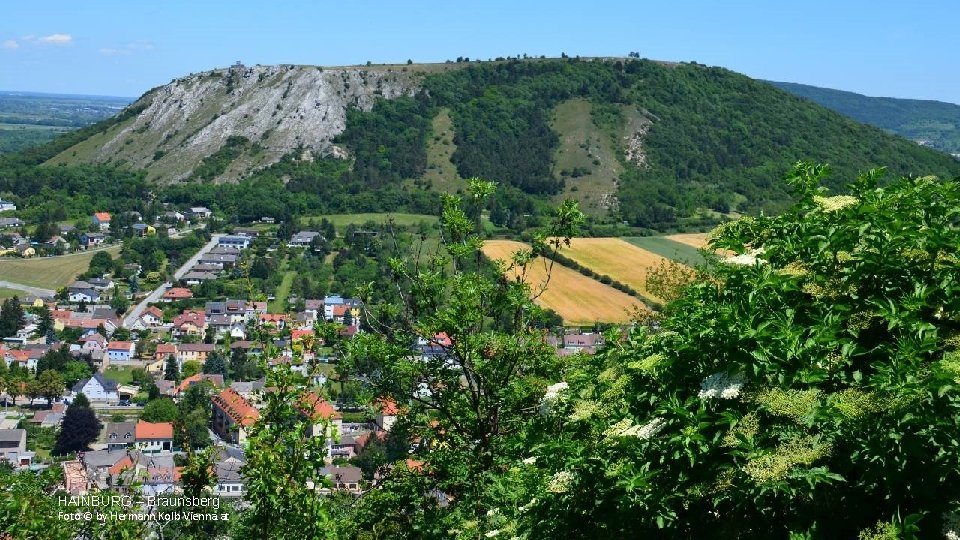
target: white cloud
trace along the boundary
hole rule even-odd
[[[16,49],[20,47],[17,41],[12,39],[8,39],[0,43],[0,48],[7,49]]]
[[[38,41],[49,44],[62,45],[66,45],[71,44],[73,39],[70,34],[50,34],[52,35],[45,36],[38,38]]]

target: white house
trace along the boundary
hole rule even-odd
[[[195,219],[205,219],[210,217],[212,213],[211,210],[205,207],[190,207],[190,213],[191,217]]]
[[[75,303],[85,302],[86,303],[94,303],[99,301],[100,297],[100,293],[93,289],[83,289],[69,293],[69,301]]]
[[[0,199],[0,212],[9,211],[15,211],[17,208],[15,204],[11,202]]]
[[[107,349],[108,359],[111,361],[127,361],[132,359],[135,354],[135,344],[128,341],[111,341],[108,345]]]
[[[119,401],[118,387],[116,381],[105,378],[101,373],[97,372],[92,377],[78,381],[74,386],[72,390],[72,394],[74,398],[80,393],[84,394],[90,402],[111,403],[115,403]]]
[[[248,236],[234,235],[229,236],[224,236],[219,238],[218,243],[219,246],[231,247],[241,249],[245,249],[249,246],[252,239]]]
[[[168,453],[172,451],[173,439],[173,424],[169,422],[151,423],[142,420],[137,422],[135,429],[135,434],[136,446],[145,454],[151,454]]]

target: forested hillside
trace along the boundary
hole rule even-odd
[[[859,123],[783,91],[722,68],[631,59],[566,59],[458,63],[439,66],[376,66],[329,70],[299,66],[220,70],[192,76],[153,90],[114,118],[0,162],[0,190],[34,212],[58,198],[58,210],[79,215],[90,211],[90,200],[111,211],[144,206],[144,198],[102,198],[103,180],[125,178],[165,200],[186,204],[204,204],[240,221],[267,215],[282,219],[307,213],[400,211],[433,212],[439,205],[438,191],[454,192],[464,188],[463,178],[482,177],[501,185],[486,206],[493,224],[519,230],[539,225],[547,208],[565,198],[577,198],[594,223],[622,223],[657,230],[705,227],[738,215],[781,211],[790,200],[779,179],[785,167],[803,158],[830,163],[839,176],[851,176],[880,162],[897,175],[929,173],[949,178],[960,173],[960,161]],[[183,126],[170,124],[179,107],[185,107]],[[62,179],[83,179],[68,192]],[[438,177],[438,170],[457,172]]]
[[[770,84],[861,122],[879,127],[889,132],[952,154],[960,155],[960,105],[937,101],[864,96],[856,93],[793,83],[771,81]]]

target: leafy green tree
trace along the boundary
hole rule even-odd
[[[640,327],[626,339],[560,374],[551,392],[540,401],[545,417],[525,441],[533,462],[511,474],[515,486],[529,481],[521,512],[509,512],[528,538],[615,536],[625,535],[730,538],[866,538],[886,529],[894,537],[934,537],[954,528],[958,487],[949,481],[960,469],[960,443],[954,433],[960,403],[955,389],[960,376],[960,305],[957,294],[960,278],[954,247],[960,240],[955,221],[960,182],[906,177],[880,188],[881,171],[869,171],[848,185],[849,195],[830,196],[820,185],[829,169],[801,162],[788,177],[798,201],[779,217],[743,218],[714,230],[710,247],[737,254],[710,267],[705,277],[685,286],[665,308],[656,331]]]
[[[192,360],[184,362],[182,372],[182,377],[185,378],[190,377],[197,374],[201,372],[201,364],[197,361]]]
[[[92,371],[90,367],[86,362],[78,361],[71,361],[66,363],[61,371],[63,378],[63,382],[66,387],[72,387],[75,383],[92,375]]]
[[[113,259],[110,253],[106,251],[97,251],[91,259],[85,277],[99,277],[104,274],[109,274],[113,272],[114,264]]]
[[[88,450],[89,444],[96,440],[99,435],[102,425],[93,410],[88,406],[84,406],[80,399],[76,399],[66,410],[57,440],[52,450],[53,455],[63,455],[73,452]]]
[[[81,392],[76,395],[73,400],[71,404],[72,406],[84,408],[89,408],[90,404],[89,400],[84,393]]]
[[[477,233],[477,224],[464,210],[460,198],[446,196],[440,228],[449,258],[438,258],[428,268],[411,261],[391,261],[392,278],[416,291],[370,317],[374,331],[359,335],[345,344],[340,367],[343,375],[368,381],[376,395],[388,398],[408,409],[401,424],[411,439],[423,441],[414,457],[428,462],[431,489],[454,496],[448,511],[463,523],[449,522],[445,526],[457,529],[472,523],[461,535],[477,538],[487,531],[476,530],[500,504],[497,474],[522,459],[522,431],[538,421],[531,411],[543,389],[564,363],[529,322],[540,310],[530,298],[542,291],[543,282],[531,286],[521,281],[501,279],[480,271],[482,241]],[[584,217],[575,204],[567,203],[558,208],[555,221],[536,243],[537,251],[557,250],[577,229]],[[521,276],[527,264],[553,264],[528,250],[519,252],[497,270],[519,269]],[[425,358],[409,349],[418,337],[431,339],[442,333],[449,339]],[[479,202],[493,193],[492,184],[473,180],[466,197]],[[406,519],[386,510],[374,522],[358,524],[359,529],[378,528],[393,520]],[[547,236],[555,238],[549,244],[542,240]]]
[[[173,422],[177,419],[178,411],[176,404],[170,398],[162,398],[148,402],[144,407],[143,411],[140,416],[140,419],[149,422]]]
[[[14,296],[5,300],[0,308],[0,337],[6,337],[13,336],[23,324],[23,311],[18,297]]]
[[[59,372],[52,370],[47,370],[40,373],[36,380],[40,395],[47,399],[49,406],[53,400],[60,397],[64,394],[65,388],[64,379]]]
[[[130,302],[123,293],[117,293],[113,295],[110,301],[110,305],[113,310],[121,317],[130,307]]]

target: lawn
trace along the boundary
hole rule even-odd
[[[105,371],[104,376],[109,379],[115,380],[122,385],[131,385],[133,378],[133,370],[138,368],[127,366],[122,367],[114,366],[109,366]]]
[[[559,264],[554,264],[547,281],[549,261],[543,258],[537,258],[527,266],[526,279],[535,294],[546,283],[546,290],[535,300],[539,305],[556,311],[563,319],[565,325],[591,325],[597,322],[620,323],[630,322],[637,310],[648,309],[640,300],[583,275]],[[483,252],[488,258],[507,260],[515,250],[529,246],[520,242],[505,240],[491,240],[484,243]]]
[[[268,312],[273,313],[283,313],[287,312],[289,307],[287,301],[291,291],[296,272],[292,271],[286,271],[283,276],[281,283],[278,285],[274,295],[275,298],[268,304]]]
[[[85,252],[53,257],[39,257],[26,259],[18,258],[6,258],[0,259],[0,277],[5,280],[26,285],[54,290],[64,287],[75,280],[77,276],[88,270],[90,261],[97,250],[92,250]],[[121,246],[112,246],[105,249],[115,257],[120,253]]]
[[[571,246],[562,248],[560,253],[599,274],[608,276],[655,300],[661,300],[647,291],[646,282],[648,271],[665,261],[665,257],[650,250],[643,249],[620,238],[576,238],[571,240]]]
[[[705,260],[698,250],[698,246],[690,243],[696,241],[692,238],[685,238],[686,242],[682,242],[671,237],[652,236],[650,237],[632,237],[624,238],[624,240],[634,245],[663,257],[693,266],[699,264],[703,264]]]

